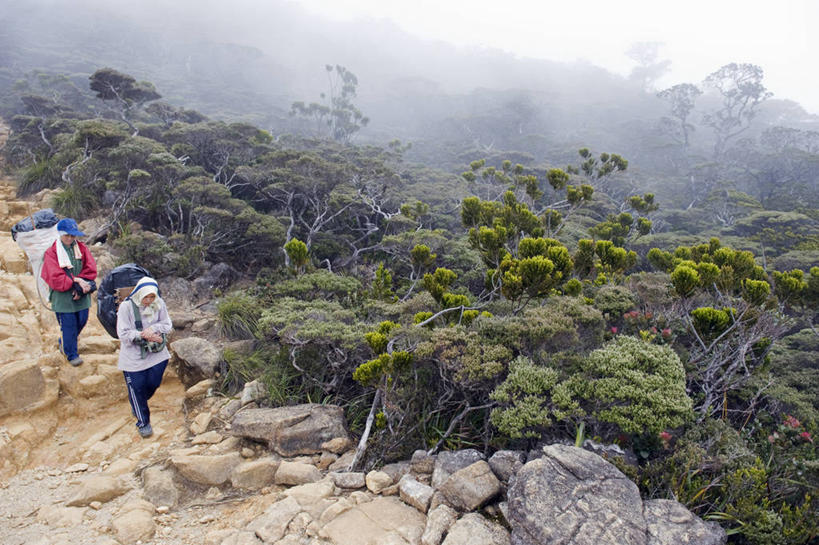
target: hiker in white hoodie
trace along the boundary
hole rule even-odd
[[[150,412],[148,406],[148,401],[159,387],[170,356],[166,344],[166,337],[172,330],[172,324],[165,302],[159,296],[158,286],[155,280],[149,277],[143,277],[137,284],[129,297],[120,304],[117,314],[117,333],[121,343],[119,355],[118,368],[123,371],[128,392],[128,396],[132,411],[137,420],[136,425],[140,434],[144,438],[150,437],[153,432],[150,422]]]

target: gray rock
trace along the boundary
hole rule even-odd
[[[508,520],[512,529],[511,541],[513,545],[599,545],[603,543],[615,543],[619,545],[647,545],[645,520],[642,513],[642,503],[637,487],[612,465],[596,455],[585,450],[564,445],[551,445],[543,448],[544,457],[529,462],[521,468],[508,492]]]
[[[243,462],[236,467],[231,474],[230,480],[233,487],[254,490],[260,489],[273,483],[280,464],[280,461],[271,457],[267,457],[252,461]]]
[[[243,460],[239,453],[234,452],[229,454],[212,456],[192,455],[183,455],[171,457],[171,462],[184,477],[194,482],[209,485],[221,485],[229,479],[233,471]]]
[[[439,489],[451,506],[462,511],[474,511],[496,496],[501,490],[501,484],[486,461],[480,460],[452,474]]]
[[[393,483],[397,483],[404,475],[410,472],[411,467],[409,462],[405,461],[401,461],[394,463],[388,464],[382,467],[380,471],[381,471],[389,475]]]
[[[417,474],[430,474],[434,471],[436,457],[433,455],[428,455],[426,451],[422,450],[417,450],[412,454],[411,465],[411,471]]]
[[[456,521],[458,517],[458,513],[447,505],[442,505],[430,510],[428,514],[425,530],[421,538],[421,545],[439,545],[444,535]]]
[[[332,477],[336,486],[343,489],[356,489],[365,487],[366,484],[365,479],[365,474],[361,472],[339,472],[330,474]]]
[[[178,277],[166,277],[158,280],[158,284],[161,286],[162,296],[170,309],[182,309],[190,308],[193,304],[193,294],[191,282],[185,279]],[[171,314],[176,314],[176,310],[172,310]]]
[[[254,532],[264,543],[274,543],[283,537],[288,525],[293,519],[302,509],[298,502],[293,497],[287,497],[269,506],[264,513],[255,519],[248,525],[247,530]]]
[[[112,476],[102,475],[95,475],[89,477],[82,481],[73,496],[67,501],[66,506],[72,507],[77,506],[86,506],[95,501],[103,503],[107,502],[123,494],[129,490],[129,486],[121,480]]]
[[[282,456],[289,457],[305,454],[316,454],[322,451],[322,445],[336,438],[349,441],[343,409],[332,405],[305,404],[296,406],[265,409],[244,409],[235,414],[231,422],[231,432],[235,435],[259,441],[266,441],[270,448]]]
[[[425,527],[425,516],[413,508],[392,497],[377,497],[372,501],[360,504],[344,512],[324,526],[319,536],[337,544],[352,545],[377,545],[418,543]]]
[[[166,506],[172,508],[176,506],[179,498],[179,493],[173,481],[173,476],[171,471],[164,470],[156,466],[152,466],[144,470],[142,474],[143,482],[143,493],[146,499],[156,506]]]
[[[366,485],[369,490],[374,493],[377,494],[394,483],[393,482],[392,478],[386,473],[382,471],[370,471],[365,478]]]
[[[631,449],[627,450],[624,450],[619,446],[615,444],[606,444],[598,443],[587,438],[583,443],[583,448],[592,452],[602,457],[607,460],[611,460],[615,458],[621,459],[630,465],[636,466],[638,462],[636,455]]]
[[[197,337],[189,337],[169,343],[174,362],[177,366],[179,377],[185,386],[189,387],[202,380],[213,377],[222,359],[221,352],[214,344],[205,339]]]
[[[46,382],[41,370],[35,360],[0,365],[0,417],[32,406],[36,406],[44,397],[46,393]]]
[[[485,459],[483,455],[475,449],[466,449],[457,451],[447,451],[441,452],[437,455],[431,483],[432,487],[438,489],[448,479],[451,474],[476,462]]]
[[[330,464],[326,469],[330,471],[334,471],[341,472],[349,470],[355,456],[355,450],[351,450],[346,452],[330,463]]]
[[[422,513],[426,513],[434,492],[433,488],[419,482],[414,478],[409,475],[404,475],[399,482],[399,492],[401,500],[417,509]]]
[[[249,403],[263,399],[267,394],[264,384],[256,380],[254,380],[245,384],[242,392],[240,401],[242,406],[249,404]]]
[[[476,513],[467,513],[451,527],[442,545],[510,545],[510,537],[508,532],[501,526],[488,520],[482,516]],[[614,545],[617,542],[610,542]],[[609,542],[602,542],[608,544]]]
[[[643,511],[647,526],[648,536],[648,545],[725,545],[727,537],[724,531],[717,523],[704,521],[692,513],[684,506],[677,501],[659,499],[644,502],[644,507]]]
[[[492,470],[500,481],[504,483],[509,483],[510,479],[518,472],[523,465],[524,453],[520,451],[505,450],[501,450],[494,453],[490,458],[488,462]]]
[[[119,515],[112,520],[111,525],[118,540],[121,544],[126,545],[136,543],[139,541],[145,542],[153,536],[156,530],[156,526],[152,514],[142,509],[133,509]]]
[[[225,421],[230,421],[237,412],[242,406],[241,400],[237,399],[232,399],[224,405],[219,411],[219,418]]]
[[[175,309],[171,317],[174,330],[181,330],[186,328],[193,324],[198,318],[193,313]]]
[[[214,289],[225,290],[238,276],[237,271],[227,263],[222,262],[215,265],[204,274],[193,281],[193,286],[195,294],[201,298],[207,298],[211,296]]]
[[[275,483],[280,484],[293,486],[316,482],[322,479],[321,472],[313,465],[304,463],[283,461],[279,466],[275,476]]]

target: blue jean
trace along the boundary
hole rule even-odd
[[[128,392],[129,402],[131,406],[133,415],[137,418],[137,427],[140,428],[150,424],[150,411],[148,405],[148,401],[154,394],[162,382],[163,375],[169,360],[165,360],[145,370],[133,372],[123,371]]]
[[[89,309],[85,309],[80,311],[63,313],[59,312],[55,313],[62,332],[61,349],[69,361],[79,357],[78,350],[78,336],[87,323],[89,314]]]

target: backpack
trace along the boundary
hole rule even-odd
[[[126,300],[139,280],[146,276],[152,276],[146,269],[134,263],[128,263],[117,267],[108,273],[99,286],[97,294],[97,316],[99,321],[112,338],[118,338],[116,329],[117,321],[117,311],[120,303]]]

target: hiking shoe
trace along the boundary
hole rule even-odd
[[[69,359],[69,364],[76,367],[82,364],[83,363],[83,359],[79,356],[75,358],[70,360]]]
[[[146,424],[145,426],[141,427],[138,428],[139,433],[142,438],[147,438],[149,437],[154,433],[150,424]]]

